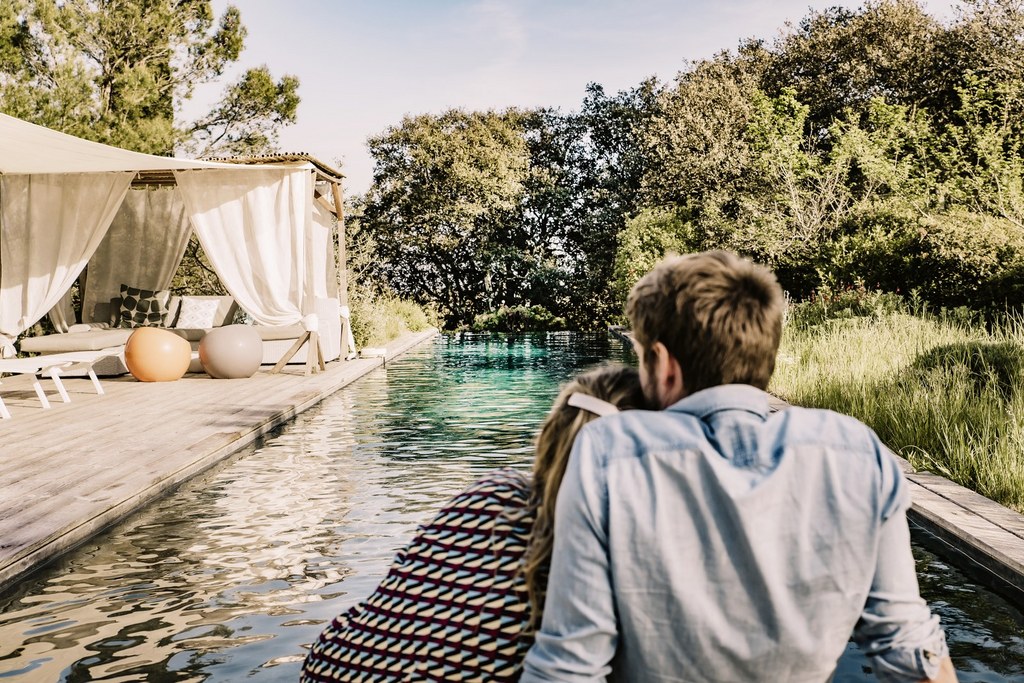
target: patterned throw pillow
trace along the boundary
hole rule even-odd
[[[180,310],[175,327],[182,329],[205,329],[214,327],[216,316],[220,302],[219,298],[204,299],[185,296],[181,298]]]
[[[170,297],[170,290],[148,290],[132,287],[122,284],[120,288],[121,301],[120,308],[120,327],[125,328],[131,328],[147,326],[160,326],[167,312],[167,304]]]

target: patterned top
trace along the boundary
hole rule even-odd
[[[535,517],[525,512],[530,490],[528,477],[507,468],[487,476],[453,498],[430,523],[420,527],[412,542],[398,553],[385,579],[368,599],[333,620],[314,643],[303,665],[301,682],[346,681],[401,682],[410,681],[518,681],[522,661],[534,638],[528,627],[531,613],[525,581],[519,570]]]

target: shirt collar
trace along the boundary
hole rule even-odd
[[[680,400],[666,409],[670,411],[687,413],[703,419],[716,412],[730,410],[740,410],[749,412],[766,419],[770,412],[767,393],[750,385],[740,384],[728,384],[701,390]]]

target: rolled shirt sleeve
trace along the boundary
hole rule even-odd
[[[880,445],[879,453],[882,467],[882,522],[875,573],[865,606],[853,634],[854,640],[871,660],[877,678],[885,683],[915,682],[937,677],[942,659],[949,654],[938,616],[932,615],[925,601],[920,597],[906,514],[910,501],[908,486],[894,458]]]
[[[568,683],[604,680],[610,672],[617,641],[617,628],[607,549],[607,494],[605,462],[599,453],[595,452],[592,431],[585,427],[577,437],[557,499],[555,518],[554,545],[542,626],[525,660],[522,682],[560,681]]]

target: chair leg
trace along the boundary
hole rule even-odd
[[[308,333],[309,336],[307,354],[307,358],[305,366],[305,375],[325,370],[318,332],[313,331]]]
[[[33,387],[39,399],[43,409],[50,409],[50,404],[41,385],[39,374],[34,374]]]
[[[59,376],[60,372],[59,368],[54,368],[49,371],[49,375],[56,387],[58,391],[63,403],[70,403],[70,398]]]
[[[326,371],[326,367],[325,363],[323,349],[318,336],[316,346],[319,369],[322,373]]]
[[[105,393],[102,386],[98,380],[98,379],[93,368],[88,369],[88,375],[92,382],[97,394],[102,395]]]
[[[301,347],[310,337],[310,331],[305,331],[294,343],[289,349],[281,358],[275,366],[271,369],[270,374],[274,374],[280,371],[287,363],[298,351]]]

